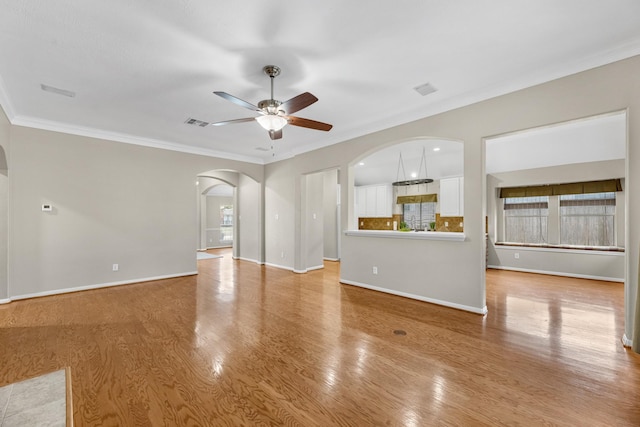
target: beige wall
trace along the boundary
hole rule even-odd
[[[335,260],[339,259],[339,246],[338,225],[339,221],[338,190],[337,184],[339,171],[335,169],[323,172],[323,258],[330,260]]]
[[[261,183],[255,181],[247,176],[240,174],[238,180],[237,194],[236,198],[238,211],[236,213],[238,233],[236,234],[238,241],[235,245],[237,249],[235,257],[259,263],[264,263],[264,252],[262,240],[263,231],[262,218],[263,213],[262,206],[263,204],[262,187]]]
[[[58,292],[62,290],[187,274],[196,272],[195,252],[198,240],[196,176],[201,172],[213,169],[231,169],[243,172],[262,180],[262,166],[59,133],[13,126],[11,132],[12,182],[9,198],[12,223],[9,247],[10,255],[9,298]],[[53,211],[45,214],[39,207],[44,203],[53,204]],[[119,272],[111,271],[114,263],[119,264]],[[255,236],[256,246],[260,244],[260,236]]]
[[[0,302],[7,299],[8,295],[8,253],[9,227],[8,208],[9,198],[8,194],[9,188],[9,176],[8,161],[10,134],[10,124],[4,112],[0,108]]]

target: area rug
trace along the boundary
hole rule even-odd
[[[66,426],[71,418],[67,419],[71,403],[66,400],[71,396],[67,389],[67,374],[64,369],[23,381],[0,387],[0,426]]]
[[[224,256],[220,255],[215,255],[204,252],[197,252],[197,260],[210,259],[218,258],[222,258]]]

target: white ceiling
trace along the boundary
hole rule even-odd
[[[626,114],[623,112],[578,120],[497,137],[487,141],[486,148],[486,173],[490,174],[578,163],[586,163],[599,161],[624,159],[626,155]]]
[[[189,152],[264,163],[334,143],[631,56],[640,54],[640,3],[636,0],[539,0],[533,1],[483,0],[388,2],[349,2],[329,0],[322,2],[174,0],[138,1],[0,0],[0,101],[12,123]],[[291,126],[284,127],[284,138],[273,143],[256,122],[204,128],[183,124],[189,118],[212,122],[256,115],[211,93],[222,90],[254,104],[269,97],[269,80],[261,71],[264,64],[280,65],[283,73],[275,80],[275,98],[284,101],[308,90],[320,100],[295,115],[334,124],[329,133]],[[429,82],[439,91],[423,97],[412,88]],[[76,93],[73,98],[40,90],[42,84]]]

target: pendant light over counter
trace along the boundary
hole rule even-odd
[[[406,173],[404,168],[404,164],[401,152],[399,155],[398,167],[397,174],[397,181],[392,183],[393,186],[406,186],[432,183],[434,180],[427,177],[428,176],[427,172],[426,157],[425,149],[423,146],[421,161],[418,172],[418,176],[419,176],[424,164],[425,176],[424,178],[418,178],[410,180],[406,180]],[[400,173],[400,169],[402,169],[404,180],[400,181],[399,178]]]

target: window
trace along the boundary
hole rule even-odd
[[[229,243],[233,241],[233,206],[230,205],[220,206],[220,243]]]
[[[527,243],[541,244],[547,242],[549,209],[548,208],[548,196],[539,196],[537,197],[512,197],[504,199],[505,240],[508,242]]]
[[[403,219],[411,229],[425,230],[429,228],[429,222],[435,222],[436,206],[436,202],[423,202],[421,203],[407,203],[403,204]]]
[[[611,192],[586,194],[566,195],[560,195],[560,243],[567,245],[596,246],[615,246],[614,228],[615,210],[615,193]]]

